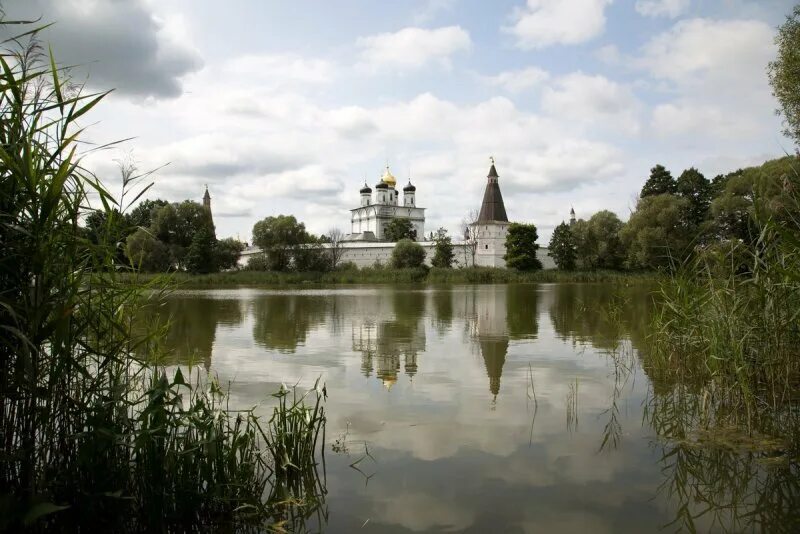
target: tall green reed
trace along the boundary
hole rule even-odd
[[[287,507],[301,508],[270,497],[275,488],[287,488],[276,467],[283,462],[267,444],[272,435],[253,410],[233,411],[227,404],[227,396],[212,377],[187,380],[180,369],[168,372],[158,364],[158,330],[133,330],[133,318],[146,299],[156,298],[164,288],[163,278],[119,280],[127,268],[119,263],[118,225],[123,224],[122,213],[150,187],[137,187],[137,176],[125,174],[120,199],[116,200],[95,176],[81,166],[81,121],[108,93],[87,94],[82,87],[72,85],[50,54],[46,54],[36,39],[40,27],[5,40],[0,61],[0,307],[0,530],[86,531],[98,528],[111,531],[193,531],[207,529],[262,530],[283,522]],[[293,450],[294,463],[305,476],[318,481],[316,439],[326,423],[317,397],[315,417],[295,421],[295,427],[314,437],[313,448],[302,442],[303,463]],[[88,212],[90,196],[100,203],[107,218],[100,241],[89,241],[79,223]],[[306,412],[303,402],[280,406],[281,417],[292,419]],[[325,485],[317,484],[317,501],[303,500],[303,512],[322,505]],[[291,496],[297,487],[289,485],[284,493]]]

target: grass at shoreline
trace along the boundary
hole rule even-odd
[[[329,272],[288,272],[238,271],[198,275],[193,275],[186,273],[175,273],[170,276],[179,287],[196,289],[230,287],[257,287],[325,285],[376,284],[461,284],[587,282],[638,283],[658,280],[660,275],[654,272],[636,273],[609,271],[576,271],[572,272],[553,270],[530,272],[520,272],[504,269],[479,267],[466,269],[452,269],[424,268],[414,269],[366,268],[358,270],[345,270]]]

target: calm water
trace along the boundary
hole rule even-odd
[[[693,525],[699,530],[750,530],[754,521],[789,531],[798,492],[795,470],[766,468],[752,452],[697,448],[675,438],[674,426],[687,423],[639,367],[637,352],[642,346],[650,307],[647,287],[560,285],[480,286],[410,289],[380,287],[298,291],[237,290],[180,292],[171,297],[161,312],[174,320],[167,341],[176,363],[196,362],[232,382],[233,403],[268,410],[269,396],[283,383],[309,386],[320,376],[327,385],[326,488],[323,526],[311,520],[307,528],[329,532],[637,532],[672,531]]]

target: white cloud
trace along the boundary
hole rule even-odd
[[[595,125],[609,129],[619,129],[635,135],[639,129],[637,115],[641,104],[628,88],[602,76],[585,74],[581,72],[575,72],[560,78],[551,86],[544,90],[542,96],[542,109],[547,113],[560,118]]]
[[[182,92],[182,77],[197,70],[203,65],[199,53],[190,45],[185,24],[181,18],[162,19],[156,16],[146,0],[130,0],[122,2],[63,0],[30,0],[4,6],[7,18],[12,20],[44,18],[44,22],[56,22],[42,37],[55,49],[56,60],[65,65],[78,65],[72,70],[77,81],[89,74],[88,83],[99,89],[116,89],[118,93],[140,97],[178,97]]]
[[[737,89],[743,85],[748,88],[755,86],[766,87],[765,65],[775,56],[774,35],[773,29],[765,22],[753,20],[726,20],[692,19],[679,22],[668,31],[656,36],[644,46],[641,64],[657,78],[666,79],[679,84],[708,88],[712,84],[711,90],[723,92]]]
[[[664,16],[674,18],[684,13],[688,10],[690,4],[690,0],[637,0],[635,7],[636,11],[643,16],[654,17]]]
[[[255,79],[260,83],[267,83],[273,86],[291,83],[314,84],[328,84],[335,78],[336,67],[331,63],[320,59],[310,59],[294,54],[283,53],[285,54],[271,54],[249,55],[238,57],[227,63],[224,68],[227,74],[238,79],[246,76],[252,83]]]
[[[482,78],[489,84],[495,86],[500,87],[511,93],[519,93],[540,86],[551,77],[548,72],[537,67],[528,67],[518,70],[502,72],[496,75]]]
[[[437,17],[441,13],[451,11],[458,0],[425,0],[423,7],[415,14],[414,19],[415,24],[423,24],[429,22]]]
[[[517,8],[513,14],[514,24],[503,29],[517,38],[516,46],[523,49],[536,49],[558,44],[572,45],[582,43],[602,34],[605,27],[605,9],[613,0],[528,0],[525,8]]]
[[[611,45],[606,45],[598,49],[594,52],[594,56],[602,62],[611,65],[616,65],[622,63],[622,55],[616,45],[610,44]]]
[[[468,50],[472,43],[468,32],[458,26],[450,26],[430,30],[421,28],[411,27],[405,28],[396,32],[379,34],[358,39],[357,45],[361,50],[361,59],[368,66],[372,68],[388,67],[411,68],[419,68],[431,62],[438,62],[445,66],[449,66],[451,56],[458,52]]]
[[[767,134],[773,123],[772,111],[775,105],[767,82],[766,67],[775,54],[772,28],[764,22],[755,20],[725,20],[691,19],[678,22],[669,30],[652,38],[642,49],[642,55],[635,63],[649,72],[653,78],[665,82],[667,93],[673,99],[656,107],[653,112],[653,127],[662,134],[683,135],[711,135],[716,132],[729,139],[737,134],[746,135]]]

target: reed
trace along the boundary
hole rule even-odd
[[[383,284],[468,284],[521,283],[606,283],[622,284],[651,283],[659,279],[660,275],[653,273],[607,271],[565,271],[551,270],[526,273],[505,269],[482,267],[455,269],[432,268],[402,269],[368,267],[366,268],[327,272],[293,272],[237,271],[200,275],[193,275],[186,273],[172,273],[170,278],[176,286],[184,288],[201,289],[232,287],[276,287],[318,285]],[[131,276],[127,278],[131,284],[148,280],[155,275],[138,275],[135,279]]]
[[[212,377],[199,376],[188,382],[180,369],[169,372],[159,364],[158,330],[132,328],[134,318],[146,298],[157,298],[164,290],[164,278],[119,280],[127,267],[119,264],[119,245],[114,239],[123,214],[149,187],[136,185],[141,176],[126,175],[119,199],[110,194],[95,176],[81,166],[79,122],[106,94],[86,94],[82,88],[71,84],[55,60],[38,45],[36,28],[4,43],[9,47],[0,57],[0,342],[0,531],[111,531],[116,532],[224,530],[263,530],[283,523],[289,505],[269,497],[283,480],[275,469],[284,459],[268,446],[270,435],[253,410],[230,411],[226,393]],[[316,479],[317,437],[326,423],[317,398],[314,417],[308,420],[302,399],[278,406],[280,417],[293,421],[304,436],[314,436],[313,447],[302,441],[288,441],[283,447],[306,477]],[[88,212],[90,194],[101,203],[106,219],[105,234],[97,241],[88,240],[79,222]]]

